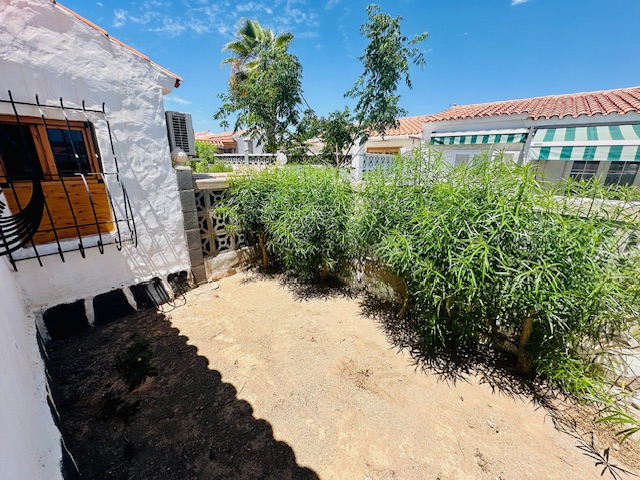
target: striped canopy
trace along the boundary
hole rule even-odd
[[[523,143],[526,141],[527,129],[513,129],[511,130],[493,130],[460,132],[432,132],[430,144],[434,145],[467,145]]]
[[[640,161],[640,125],[609,125],[607,126],[594,126],[540,129],[536,132],[532,141],[528,156],[529,160],[555,160],[578,161]]]

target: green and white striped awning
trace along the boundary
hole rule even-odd
[[[586,161],[640,161],[640,125],[610,125],[606,126],[593,126],[558,128],[541,128],[535,134],[530,146],[528,158],[530,161],[541,160]]]
[[[480,145],[522,143],[526,141],[528,129],[512,129],[510,130],[491,130],[479,131],[457,132],[433,132],[431,136],[431,145]]]

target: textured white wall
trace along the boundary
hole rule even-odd
[[[105,247],[105,254],[101,256],[96,248],[86,250],[86,259],[82,259],[79,252],[66,253],[64,264],[57,255],[43,259],[44,269],[34,260],[18,262],[18,280],[28,311],[36,312],[53,305],[88,297],[117,288],[189,268],[189,261],[175,176],[171,167],[162,96],[173,89],[175,79],[140,56],[115,43],[108,37],[47,0],[16,0],[0,7],[0,98],[7,99],[9,89],[16,101],[33,102],[37,93],[41,103],[58,104],[61,96],[69,106],[80,106],[83,99],[88,107],[99,107],[105,102],[115,144],[115,149],[122,180],[129,194],[135,217],[139,240],[137,249],[127,244],[120,253],[113,245]],[[105,171],[115,172],[115,162],[111,154],[106,124],[100,114],[89,114],[89,120],[94,123]],[[19,114],[39,116],[37,108],[19,107]],[[121,195],[114,198],[119,218],[124,218]],[[108,177],[108,185],[113,193],[119,192],[114,177]],[[62,112],[50,109],[46,112],[50,118],[62,118]],[[9,105],[0,103],[0,113],[11,113]],[[72,113],[71,119],[87,120],[83,113]]]
[[[0,259],[0,304],[2,308],[0,316],[0,477],[4,480],[40,479],[45,480],[61,478],[60,464],[61,458],[60,435],[52,420],[46,400],[46,387],[42,363],[35,339],[35,324],[27,315],[19,294],[15,276],[9,269],[8,262],[4,259]]]
[[[34,102],[36,93],[42,103],[57,104],[62,96],[66,105],[80,107],[83,99],[90,108],[100,107],[105,102],[113,133],[121,177],[129,193],[138,229],[139,241],[138,249],[126,244],[120,253],[114,245],[107,246],[102,256],[96,247],[86,250],[86,259],[82,259],[79,252],[66,252],[64,264],[57,256],[43,258],[44,267],[40,267],[35,259],[18,262],[18,273],[10,272],[5,258],[0,261],[0,479],[60,479],[60,437],[47,406],[43,366],[37,348],[34,319],[39,312],[51,306],[91,296],[158,276],[164,278],[169,273],[189,269],[189,260],[175,176],[171,166],[164,116],[163,95],[173,90],[175,79],[145,59],[115,43],[106,36],[48,0],[0,0],[0,99],[8,99],[8,89],[16,101]],[[105,171],[116,171],[105,122],[101,115],[90,114],[89,120],[94,123]],[[37,109],[19,106],[20,115],[40,116]],[[115,208],[122,218],[122,197],[115,195]],[[63,118],[60,111],[46,110],[50,118]],[[112,191],[117,191],[116,179],[110,176],[108,184]],[[9,105],[0,103],[0,113],[12,113]],[[86,120],[83,114],[74,113],[70,119]]]

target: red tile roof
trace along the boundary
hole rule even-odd
[[[236,143],[236,141],[233,137],[233,135],[243,132],[230,132],[212,133],[209,131],[204,131],[202,132],[195,132],[195,140],[206,141],[213,143],[219,147],[223,147],[225,143]]]
[[[541,118],[548,119],[554,117],[562,118],[567,117],[592,116],[597,114],[606,115],[614,113],[621,114],[632,112],[640,113],[640,87],[631,87],[611,90],[549,96],[526,99],[458,106],[454,106],[444,111],[429,117],[427,121],[438,121],[457,120],[505,115],[528,114],[529,118],[536,120]]]
[[[386,137],[395,136],[422,135],[422,124],[430,120],[431,116],[426,115],[406,117],[398,119],[399,124],[398,128],[393,128],[387,129],[384,135]],[[375,133],[372,137],[376,137],[380,134]]]
[[[175,78],[175,87],[177,88],[183,79],[179,76],[165,68],[152,61],[145,55],[129,46],[117,39],[109,35],[105,30],[81,16],[72,10],[66,7],[55,0],[49,0],[52,4],[64,10],[105,36],[115,43],[121,46],[135,54],[169,75]]]

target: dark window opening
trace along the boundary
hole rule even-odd
[[[574,161],[571,170],[570,174],[570,178],[577,181],[588,181],[596,175],[600,162],[596,161]]]
[[[611,162],[605,181],[605,185],[614,185],[629,186],[634,183],[638,171],[639,163],[633,162]]]
[[[34,169],[38,177],[42,178],[43,174],[33,137],[30,129],[27,125],[8,124],[0,123],[0,162],[4,170],[4,174],[7,178],[0,178],[0,181],[11,180],[27,180],[33,178]]]
[[[82,132],[79,130],[70,130],[58,128],[47,128],[47,133],[53,154],[58,173],[62,175],[72,175],[78,173],[86,174],[91,172],[90,162]]]

